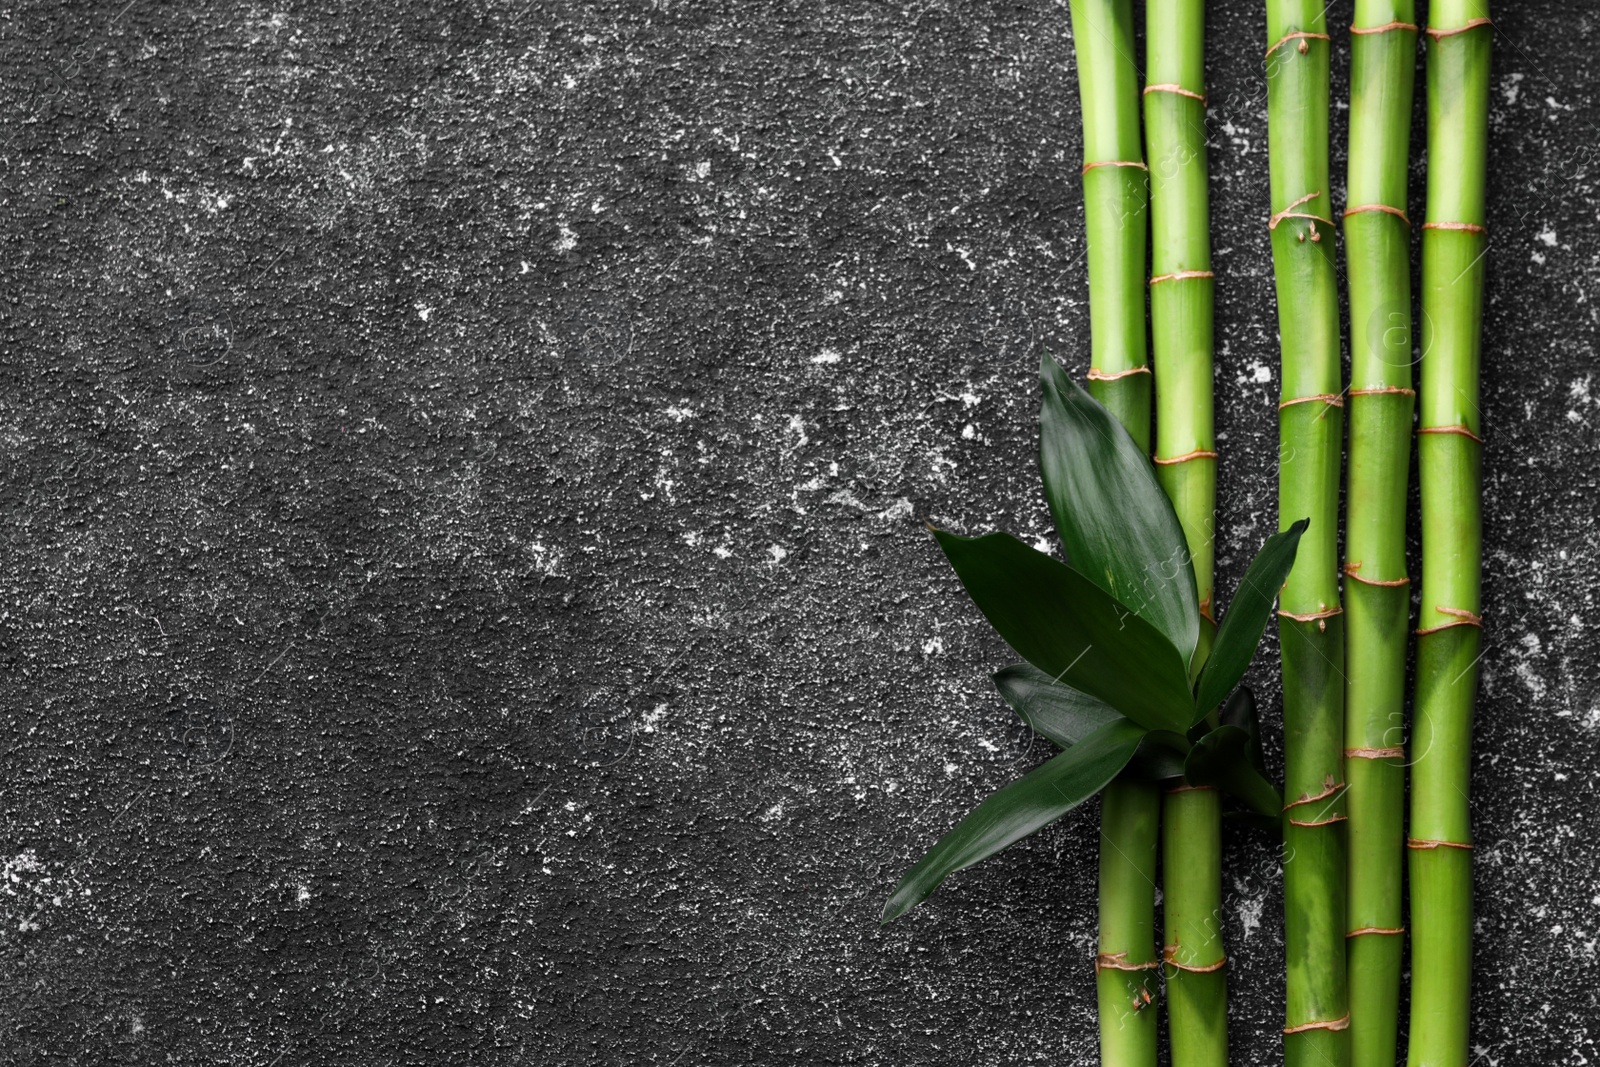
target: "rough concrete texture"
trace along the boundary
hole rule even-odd
[[[917,520],[1049,539],[1034,467],[1037,347],[1088,367],[1076,78],[1065,2],[796,5],[746,2],[192,5],[148,0],[63,4],[26,0],[1,14],[0,503],[4,510],[0,1059],[7,1063],[990,1064],[1093,1062],[1094,806],[951,883],[907,920],[880,930],[875,917],[897,874],[976,800],[1042,757],[986,683],[1010,657],[968,602]],[[1577,4],[1501,4],[1493,74],[1492,248],[1486,330],[1487,647],[1475,775],[1479,906],[1474,1039],[1484,1065],[1592,1063],[1600,1035],[1596,476],[1597,18]],[[1269,264],[1261,5],[1212,4],[1211,75],[1224,596],[1274,521],[1276,338]],[[1270,845],[1237,833],[1226,857],[1236,1063],[1279,1063],[1282,971],[1278,877]],[[1275,724],[1277,680],[1270,656],[1251,675]]]

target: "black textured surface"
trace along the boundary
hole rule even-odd
[[[0,500],[4,517],[0,1057],[6,1063],[1014,1064],[1092,1062],[1093,808],[953,882],[908,920],[880,931],[875,916],[898,871],[979,797],[1039,757],[985,681],[1007,659],[915,520],[1048,537],[1033,466],[1036,345],[1085,370],[1087,333],[1075,81],[1065,3],[860,5],[542,3],[197,5],[120,0],[104,5],[25,2],[1,13]],[[1494,67],[1492,241],[1486,345],[1488,636],[1476,777],[1479,903],[1475,1037],[1484,1064],[1589,1063],[1600,1034],[1596,482],[1596,18],[1576,4],[1502,4]],[[1268,254],[1262,10],[1231,0],[1211,5],[1223,593],[1273,524],[1276,343]],[[1227,856],[1236,1063],[1278,1063],[1282,964],[1272,850],[1239,836]],[[1253,677],[1272,713],[1276,680],[1269,661]]]

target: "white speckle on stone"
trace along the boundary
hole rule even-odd
[[[425,322],[429,322],[435,309],[422,302],[416,302],[414,307],[420,319]]]
[[[877,514],[877,518],[884,520],[897,520],[911,517],[914,513],[914,507],[907,497],[899,497],[894,503]]]
[[[788,552],[780,545],[774,544],[769,547],[768,552],[775,564],[781,563],[788,556]]]
[[[312,894],[309,886],[301,882],[297,888],[296,900],[300,904],[306,904],[311,900]]]
[[[1270,383],[1273,379],[1271,367],[1259,361],[1253,360],[1244,365],[1245,373],[1237,378],[1237,384],[1263,384]]]
[[[680,423],[684,421],[696,417],[696,412],[686,405],[684,406],[670,406],[665,409],[664,414],[675,422]]]
[[[962,434],[963,439],[970,440],[976,438],[976,430],[972,423],[968,423],[963,427]]]
[[[1244,939],[1248,940],[1261,923],[1264,909],[1264,900],[1259,897],[1242,900],[1237,908]]]
[[[668,710],[668,706],[665,702],[657,705],[640,719],[640,730],[644,733],[653,733],[657,731],[659,725],[665,718]]]
[[[734,554],[727,546],[718,546],[712,550],[716,556],[721,559],[728,559]]]
[[[1549,247],[1556,247],[1558,242],[1558,236],[1555,230],[1548,227],[1536,235],[1539,240]]]
[[[532,556],[535,568],[546,577],[558,577],[563,555],[559,550],[553,549],[540,542],[533,542],[527,546],[526,551]]]
[[[936,635],[923,643],[922,648],[923,653],[928,655],[939,654],[944,651],[944,646],[941,638]]]
[[[819,353],[812,357],[811,362],[814,364],[835,364],[841,361],[841,354],[836,350],[832,348],[823,348]]]
[[[558,252],[568,252],[575,248],[577,243],[577,233],[563,222],[559,227],[559,236],[552,247]]]
[[[1536,700],[1542,699],[1546,692],[1546,683],[1533,669],[1527,662],[1517,663],[1515,670],[1515,674],[1528,688],[1532,696]]]

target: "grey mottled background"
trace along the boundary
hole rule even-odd
[[[978,798],[1041,757],[986,684],[1007,658],[916,521],[1048,537],[1033,461],[1037,346],[1085,370],[1087,336],[1075,78],[1065,2],[798,5],[762,3],[24,3],[0,12],[0,531],[0,802],[0,1062],[24,1064],[1001,1064],[1092,1061],[1093,807],[953,883],[905,922],[879,930],[875,916],[897,873]],[[1488,649],[1475,772],[1480,906],[1475,1033],[1483,1065],[1592,1063],[1600,1027],[1596,546],[1597,20],[1582,4],[1501,4],[1493,83],[1492,256],[1486,338]],[[1268,249],[1261,5],[1212,4],[1211,69],[1224,592],[1273,523],[1276,344]],[[1239,835],[1227,856],[1236,1063],[1278,1063],[1282,973],[1277,878],[1270,847]],[[1253,679],[1276,707],[1268,662]]]

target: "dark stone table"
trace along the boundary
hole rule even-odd
[[[880,930],[876,912],[903,867],[980,797],[1043,756],[986,684],[1007,659],[919,524],[1049,536],[1034,469],[1037,349],[1086,370],[1086,296],[1075,81],[1066,3],[855,5],[724,3],[199,4],[21,2],[0,15],[0,322],[1,704],[1,1061],[20,1064],[992,1064],[1093,1062],[1094,805],[951,884],[909,919]],[[1475,772],[1479,906],[1475,1040],[1487,1065],[1592,1063],[1600,1035],[1597,549],[1597,19],[1582,4],[1502,3],[1493,69],[1492,248],[1486,331],[1487,650]],[[1276,340],[1269,258],[1262,6],[1227,0],[1212,5],[1211,76],[1223,592],[1274,523]],[[1278,874],[1270,844],[1237,833],[1226,857],[1236,1063],[1278,1063],[1282,971]],[[1270,656],[1251,675],[1276,723],[1276,673]]]

